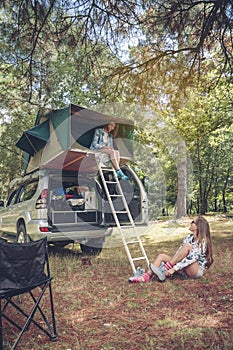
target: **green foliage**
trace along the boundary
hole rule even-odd
[[[232,152],[228,151],[231,146],[232,132],[232,87],[229,83],[230,71],[220,77],[219,68],[223,69],[219,57],[218,46],[213,47],[208,59],[204,60],[201,65],[201,75],[194,71],[189,76],[190,62],[185,55],[181,55],[182,61],[177,56],[164,59],[147,67],[147,70],[135,70],[135,74],[131,73],[131,80],[128,76],[128,88],[131,92],[130,98],[144,105],[149,105],[155,116],[159,115],[159,119],[162,124],[168,124],[175,134],[171,137],[166,136],[172,134],[165,128],[156,128],[158,116],[153,121],[145,123],[144,134],[148,136],[149,144],[159,149],[156,156],[167,158],[165,163],[169,164],[169,158],[172,153],[173,161],[173,167],[177,165],[176,142],[180,139],[185,141],[188,154],[193,166],[188,171],[187,193],[190,204],[189,211],[204,213],[208,210],[215,211],[219,210],[228,211],[232,206],[231,194],[232,184]],[[174,207],[176,201],[177,185],[177,171],[166,171],[163,166],[167,185],[166,199],[169,207]],[[143,62],[149,62],[154,48],[146,43],[142,46],[138,46],[131,51],[131,55],[143,66]],[[148,42],[154,38],[149,37]],[[169,152],[164,152],[165,148]],[[225,142],[229,143],[228,147]],[[183,83],[180,79],[184,79]]]
[[[232,104],[231,100],[232,88],[228,84],[227,79],[222,78],[219,82],[218,86],[211,90],[206,89],[208,82],[213,79],[214,72],[210,72],[194,87],[189,88],[186,93],[186,101],[185,106],[177,115],[175,122],[178,129],[185,139],[190,154],[193,162],[195,184],[194,191],[198,210],[203,213],[209,210],[214,211],[221,210],[226,211],[226,200],[229,204],[229,209],[232,205],[229,195],[231,186],[232,162],[232,154],[231,150],[232,146]]]
[[[22,175],[23,167],[23,154],[15,145],[20,135],[23,131],[31,126],[33,116],[23,111],[16,111],[12,115],[8,117],[10,119],[1,124],[0,145],[1,150],[0,153],[0,176],[1,184],[0,191],[1,197],[6,197],[9,183],[13,178],[18,177]]]
[[[101,88],[104,84],[103,77],[106,73],[106,61],[114,62],[114,58],[108,48],[97,42],[93,49],[90,41],[82,44],[71,42],[74,38],[73,27],[64,34],[57,32],[55,17],[50,17],[49,10],[49,4],[46,0],[39,3],[37,1],[34,8],[31,2],[14,2],[13,8],[7,1],[0,11],[1,24],[0,29],[0,42],[2,50],[0,56],[0,89],[1,135],[0,143],[1,195],[6,196],[5,190],[12,178],[20,176],[23,168],[23,153],[14,145],[24,131],[33,126],[39,109],[48,108],[60,108],[71,102],[85,106],[89,106],[104,98]],[[54,16],[59,16],[59,6],[54,11]],[[62,25],[70,26],[69,20],[65,19]],[[81,30],[81,23],[77,25],[76,31]],[[35,33],[39,35],[35,38]]]

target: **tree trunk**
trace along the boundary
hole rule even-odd
[[[200,209],[200,214],[203,215],[208,211],[208,199],[209,198],[205,197],[203,199],[202,197]]]
[[[186,148],[185,143],[184,141],[180,141],[178,147],[178,160],[177,164],[178,180],[178,184],[177,205],[177,218],[179,218],[183,217],[187,215],[187,206],[186,202],[187,192],[187,163]]]
[[[178,182],[177,205],[177,212],[176,217],[177,219],[182,217],[187,216],[187,160],[186,147],[185,143],[182,139],[178,144],[178,157],[177,162]],[[178,91],[178,104],[179,110],[183,109],[185,105],[185,93],[186,85],[179,84]],[[178,55],[177,64],[178,62],[178,75],[183,77],[183,61],[184,57],[182,51]],[[178,48],[182,47],[183,43],[183,32],[181,26],[178,31]]]
[[[222,192],[223,208],[223,212],[226,213],[227,211],[226,196],[225,196],[227,187],[228,185],[229,177],[230,173],[230,170],[229,167],[226,175],[226,179],[225,179],[223,188]]]

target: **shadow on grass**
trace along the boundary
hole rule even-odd
[[[80,258],[83,256],[82,252],[77,249],[75,249],[75,246],[71,245],[70,245],[66,247],[61,247],[57,246],[49,245],[49,253],[51,256],[54,255],[58,255],[62,257],[75,257]]]

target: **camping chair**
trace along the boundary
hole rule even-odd
[[[53,340],[57,339],[54,311],[51,283],[48,254],[47,241],[46,237],[40,240],[24,244],[14,243],[8,243],[0,238],[0,349],[3,350],[3,337],[2,324],[3,318],[17,328],[19,332],[14,344],[12,350],[16,348],[24,332],[28,330],[32,323]],[[43,304],[45,304],[45,296],[49,297],[43,312],[41,302],[43,296]],[[25,302],[21,302],[21,298],[26,298]],[[33,318],[36,313],[36,319]],[[27,298],[23,297],[24,293]],[[9,310],[13,308],[13,312]]]

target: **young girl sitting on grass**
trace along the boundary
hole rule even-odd
[[[129,282],[135,283],[142,282],[148,282],[154,274],[156,275],[160,281],[164,281],[166,277],[171,276],[176,272],[190,278],[198,278],[203,276],[204,270],[209,268],[213,262],[212,251],[212,245],[209,225],[206,219],[202,217],[199,217],[191,222],[189,229],[191,233],[183,239],[183,242],[173,257],[166,254],[160,254],[150,266],[150,270],[139,276],[134,276],[129,278]]]

